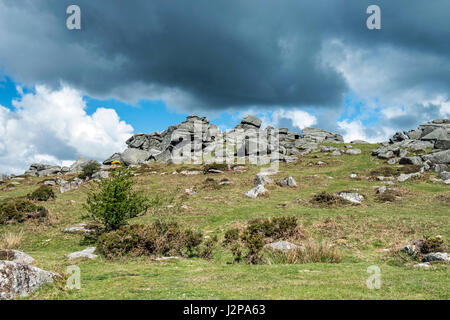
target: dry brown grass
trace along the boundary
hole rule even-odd
[[[0,249],[18,249],[20,246],[22,242],[23,238],[23,232],[21,231],[17,233],[7,232],[0,237]]]
[[[318,263],[340,263],[342,260],[342,255],[338,247],[332,245],[326,242],[320,242],[312,240],[307,242],[297,249],[284,252],[271,250],[269,253],[268,262],[270,264],[295,264]]]

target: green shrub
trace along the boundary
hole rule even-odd
[[[50,199],[55,199],[56,197],[54,193],[52,188],[48,186],[42,186],[38,188],[38,189],[31,193],[27,195],[27,198],[30,200],[41,201],[47,201]]]
[[[275,217],[271,219],[259,219],[250,221],[247,227],[241,232],[237,229],[230,229],[226,231],[222,244],[231,250],[235,262],[240,262],[243,256],[244,256],[249,264],[256,264],[264,262],[262,248],[263,250],[266,240],[273,240],[292,237],[296,236],[298,226],[297,219],[291,216],[287,216],[283,217]]]
[[[82,171],[79,175],[78,177],[81,179],[91,178],[93,174],[99,171],[101,166],[99,162],[95,161],[90,161],[88,164],[83,167]]]
[[[26,220],[44,218],[49,214],[46,208],[42,206],[38,206],[28,200],[18,199],[15,200],[11,200],[0,203],[0,224],[13,223],[20,223]]]
[[[225,233],[223,243],[222,241],[223,246],[227,247],[229,245],[239,240],[239,231],[237,228],[233,228],[226,231]]]
[[[202,234],[189,229],[183,230],[177,223],[162,223],[158,221],[150,225],[128,225],[116,230],[111,231],[103,234],[98,238],[97,245],[97,251],[101,254],[108,258],[120,257],[127,255],[139,256],[142,255],[179,255],[191,257],[194,256],[202,256],[199,247],[203,240]],[[203,252],[203,255],[212,255],[212,250],[211,245],[207,244],[210,253]]]
[[[135,182],[132,178],[133,176],[128,168],[119,168],[113,172],[110,178],[95,182],[94,186],[88,193],[88,197],[84,206],[91,218],[103,224],[106,231],[115,230],[125,225],[127,220],[138,216],[145,213],[148,209],[150,205],[148,200],[138,191],[134,191]]]
[[[327,206],[329,207],[342,205],[349,204],[350,202],[336,195],[335,195],[324,191],[320,193],[313,196],[311,203],[320,206]]]

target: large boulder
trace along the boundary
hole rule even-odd
[[[11,261],[0,260],[0,300],[10,300],[19,297],[24,297],[33,292],[46,283],[52,283],[56,274],[29,265]]]
[[[121,157],[123,161],[124,164],[128,166],[130,165],[134,165],[141,164],[148,160],[150,157],[150,155],[148,151],[140,150],[141,149],[128,148],[122,153]]]
[[[241,122],[241,123],[236,126],[236,129],[258,129],[261,127],[262,121],[262,120],[256,117],[251,115],[247,115]]]
[[[115,161],[119,161],[121,164],[122,162],[121,154],[119,153],[114,153],[114,154],[104,161],[103,162],[104,165],[110,165]]]
[[[25,264],[30,264],[34,262],[34,259],[30,256],[20,251],[9,249],[2,249],[4,250],[0,250],[0,260],[4,260]]]
[[[426,155],[422,156],[425,161],[428,160],[430,161],[434,164],[450,164],[450,148],[449,150],[441,151]]]
[[[318,142],[334,142],[343,143],[344,141],[342,136],[338,134],[331,133],[324,130],[315,128],[308,127],[303,129],[302,128],[303,137],[307,140]]]

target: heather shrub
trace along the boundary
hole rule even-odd
[[[20,199],[16,199],[14,200],[10,200],[0,203],[0,224],[13,223],[20,223],[26,220],[36,219],[40,219],[44,218],[48,215],[48,211],[45,207],[36,205],[28,200]]]
[[[50,199],[55,199],[56,197],[54,193],[52,188],[49,186],[40,186],[38,189],[27,195],[28,200],[41,201],[47,201]]]

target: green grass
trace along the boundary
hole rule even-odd
[[[275,179],[291,175],[297,180],[298,188],[284,188],[274,185],[268,186],[269,196],[255,199],[246,198],[243,193],[253,187],[253,177],[260,169],[251,166],[246,173],[228,172],[221,174],[189,176],[174,175],[170,173],[183,166],[166,165],[139,170],[138,185],[151,197],[157,193],[166,195],[175,194],[177,202],[187,205],[188,209],[164,210],[161,214],[209,235],[216,235],[221,239],[228,228],[243,225],[250,219],[286,215],[296,216],[307,239],[324,240],[338,246],[344,256],[340,264],[262,265],[230,264],[232,257],[228,250],[218,247],[213,260],[183,259],[156,261],[148,256],[108,261],[101,257],[91,261],[68,261],[64,255],[87,247],[80,244],[82,236],[62,233],[61,228],[81,222],[85,213],[82,208],[87,186],[58,196],[44,204],[50,211],[50,222],[40,225],[34,222],[0,226],[0,233],[24,231],[24,237],[20,249],[34,257],[38,267],[64,274],[67,266],[75,264],[81,268],[82,290],[65,290],[63,279],[46,286],[31,295],[28,299],[450,299],[448,265],[435,265],[429,270],[413,268],[414,262],[394,263],[390,253],[385,250],[398,248],[423,235],[441,235],[448,240],[450,236],[449,203],[444,200],[450,197],[449,186],[432,183],[429,178],[436,173],[428,173],[421,179],[395,185],[403,194],[402,199],[391,203],[379,203],[375,201],[375,186],[382,186],[381,182],[369,178],[369,170],[387,164],[369,155],[375,145],[358,145],[364,152],[356,156],[344,155],[336,157],[316,153],[305,156],[298,163],[282,164]],[[313,195],[325,191],[332,193],[345,190],[356,190],[367,197],[361,206],[346,205],[332,208],[314,206],[309,201]],[[6,189],[0,185],[0,200],[23,196],[34,190],[43,179],[27,178],[21,185]],[[370,265],[380,266],[382,283],[381,290],[369,290],[365,282],[369,275],[366,271]],[[233,185],[217,189],[203,189],[202,185],[207,176],[219,180],[225,177],[233,181]],[[149,214],[132,220],[131,223],[152,223],[157,217]],[[195,188],[198,193],[192,196],[183,196],[185,188]],[[349,173],[358,173],[358,179],[349,179]],[[327,166],[316,166],[317,161],[325,161]],[[193,164],[188,167],[200,169]]]

